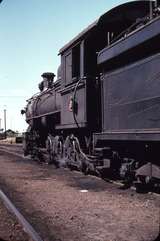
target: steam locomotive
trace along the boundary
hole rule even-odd
[[[29,125],[24,137],[24,154],[54,164],[58,167],[62,165],[77,169],[85,173],[95,173],[103,177],[121,178],[129,183],[134,182],[138,185],[159,185],[160,181],[160,43],[160,14],[159,1],[132,1],[116,7],[105,13],[100,18],[85,29],[60,50],[61,64],[58,69],[56,81],[53,73],[47,72],[42,74],[42,80],[39,86],[40,92],[29,99],[26,108],[21,112],[26,114],[26,120]]]

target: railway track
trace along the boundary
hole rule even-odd
[[[23,154],[23,150],[22,145],[18,144],[0,144],[0,150],[9,154],[14,155],[18,157],[26,159],[30,159],[29,157],[25,157]],[[129,186],[124,185],[124,183],[120,180],[113,180],[108,178],[104,178],[104,181],[111,183],[120,187],[121,188],[127,188],[125,189],[130,188],[132,190],[136,191],[136,187],[134,186],[133,185],[128,187]],[[159,188],[157,192],[157,190],[150,190],[149,193],[154,195],[160,197]],[[98,176],[97,178],[99,178]]]
[[[10,212],[17,218],[18,222],[22,225],[23,229],[33,241],[43,241],[43,240],[35,230],[33,227],[25,218],[15,206],[13,203],[1,189],[0,192],[0,198],[4,204],[5,206],[9,211]]]

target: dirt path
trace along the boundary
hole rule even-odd
[[[25,217],[27,216],[29,221],[46,241],[126,241],[154,241],[158,233],[159,223],[159,198],[149,194],[138,194],[131,190],[120,190],[117,186],[105,182],[95,177],[89,176],[84,176],[83,174],[62,169],[56,169],[52,166],[39,165],[31,161],[29,162],[20,158],[14,157],[0,152],[0,186],[9,196],[13,200],[15,204],[21,211]]]

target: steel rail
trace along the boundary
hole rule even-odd
[[[24,230],[29,236],[33,241],[43,241],[43,240],[31,225],[24,217],[14,205],[4,193],[1,189],[0,191],[0,198],[3,202],[5,206],[9,211],[15,215],[21,225],[23,226]]]

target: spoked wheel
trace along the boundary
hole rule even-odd
[[[47,161],[46,159],[46,163],[50,164],[51,163],[53,162],[52,157],[52,152],[53,138],[55,138],[51,135],[48,135],[46,142],[46,148],[48,156]]]
[[[61,166],[59,165],[64,165],[64,159],[63,152],[64,154],[63,147],[63,137],[61,136],[56,136],[55,138],[54,136],[53,149],[53,155],[54,163],[56,166],[57,167]]]
[[[78,138],[71,134],[72,135],[68,136],[67,137],[64,144],[64,153],[66,161],[67,166],[72,170],[75,169],[84,172],[84,173],[87,172],[88,169],[90,164],[89,163],[89,159],[81,149],[80,144]]]
[[[136,179],[137,177],[136,188],[138,192],[141,189],[145,191],[145,192],[153,190],[156,188],[158,183],[160,183],[160,167],[157,165],[150,162],[149,162],[145,164],[138,169],[136,171]]]
[[[71,170],[76,169],[80,170],[81,168],[80,153],[78,149],[77,140],[74,135],[71,135],[67,137],[64,144],[65,156],[67,166],[71,169]]]
[[[59,166],[60,163],[63,158],[63,138],[61,136],[57,136],[53,137],[52,135],[49,135],[46,142],[46,148],[49,156],[48,160],[49,158],[49,163],[54,163],[56,167],[60,167]]]
[[[152,182],[152,178],[151,180],[149,176],[137,176],[137,182],[135,183],[136,189],[137,192],[140,193],[146,193],[152,189],[153,189],[153,185],[154,186]]]

